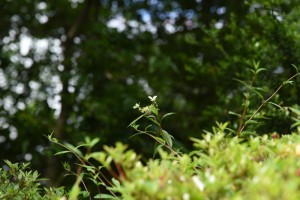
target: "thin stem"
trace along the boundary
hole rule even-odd
[[[295,74],[286,81],[281,84],[271,96],[264,101],[263,102],[255,111],[249,119],[244,123],[242,127],[238,133],[240,134],[243,130],[247,124],[247,122],[253,119],[257,113],[261,110],[263,106],[273,98],[285,84],[285,82],[288,82],[295,78],[295,77],[299,75],[299,73],[297,73]]]
[[[56,142],[54,143],[68,150],[75,155],[75,156],[84,166],[87,165],[93,166],[93,167],[100,173],[98,174],[102,176],[102,178],[99,176],[97,178],[103,183],[105,183],[104,180],[109,184],[112,185],[112,183],[102,174],[98,168],[97,168],[87,160],[85,161],[82,159],[81,158],[77,153],[71,150],[71,149],[64,145],[60,143]],[[108,189],[108,190],[112,195],[116,197],[116,196],[112,191]]]
[[[84,179],[79,176],[81,175],[77,173],[79,172],[75,173],[71,171],[69,169],[68,172],[70,172],[72,174],[76,176],[76,180],[75,184],[76,184],[80,182],[83,184],[85,191],[89,193],[89,192],[85,183],[83,180]],[[90,195],[89,194],[89,199],[91,200],[92,199]]]
[[[249,99],[250,94],[249,94],[246,96],[244,108],[243,111],[243,113],[240,119],[238,131],[237,134],[239,138],[240,136],[240,134],[243,129],[243,126],[246,114],[247,114],[247,110],[248,106],[247,103]],[[251,89],[252,88],[254,83],[255,77],[256,79],[256,74],[255,74],[250,84]]]
[[[168,149],[177,156],[181,156],[176,152],[172,149],[172,148],[165,144],[166,143],[161,142],[155,138],[155,137],[150,134],[146,132],[143,133],[151,137],[159,143],[166,147]]]

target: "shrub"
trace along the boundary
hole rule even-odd
[[[58,144],[63,146],[68,150],[58,154],[71,152],[77,156],[80,160],[83,171],[77,176],[80,180],[75,184],[84,183],[85,193],[77,192],[78,196],[88,193],[88,179],[98,186],[105,186],[108,192],[100,192],[92,198],[135,200],[133,199],[170,199],[174,200],[181,199],[187,200],[191,199],[299,199],[300,175],[300,135],[296,133],[279,138],[278,134],[258,136],[250,136],[244,139],[237,135],[232,137],[232,129],[228,129],[228,123],[217,123],[215,127],[205,133],[202,139],[191,138],[194,144],[194,150],[189,153],[183,153],[172,147],[171,136],[165,135],[161,124],[162,120],[159,116],[157,103],[152,100],[151,105],[144,107],[136,105],[142,114],[130,124],[139,134],[143,134],[152,138],[158,143],[154,157],[147,160],[138,155],[132,150],[128,150],[126,145],[118,143],[113,147],[104,146],[103,151],[90,151],[98,140],[87,139],[85,143],[75,147],[69,144]],[[144,128],[137,123],[144,119],[151,123]],[[49,136],[49,139],[57,143],[55,139]],[[106,170],[111,176],[104,176]],[[87,150],[83,150],[84,146]]]
[[[80,198],[99,199],[116,199],[133,200],[137,199],[152,200],[165,199],[169,200],[218,199],[300,199],[300,195],[298,191],[300,187],[300,150],[299,119],[300,113],[298,105],[287,109],[270,101],[285,84],[292,83],[292,79],[296,77],[298,73],[292,76],[278,87],[268,98],[264,99],[260,88],[254,86],[254,80],[258,73],[264,70],[260,68],[258,63],[254,63],[254,69],[250,70],[254,77],[249,83],[239,80],[245,87],[245,101],[242,105],[242,114],[231,113],[239,117],[236,129],[229,127],[229,123],[217,123],[210,131],[206,131],[202,138],[190,138],[194,145],[194,150],[188,153],[181,152],[179,148],[173,145],[174,138],[163,128],[162,123],[164,118],[175,113],[168,113],[161,116],[156,101],[156,96],[150,98],[151,104],[143,108],[139,103],[133,107],[142,113],[129,126],[135,130],[137,135],[144,135],[153,139],[155,146],[153,158],[146,159],[120,142],[113,147],[105,146],[99,152],[93,149],[100,140],[99,138],[91,139],[86,137],[84,142],[76,146],[67,143],[63,144],[49,134],[48,139],[65,149],[55,155],[72,154],[80,161],[76,165],[64,164],[66,170],[77,178],[70,191],[66,194],[62,188],[55,189],[51,188],[42,190],[38,181],[38,172],[26,171],[28,164],[13,164],[6,160],[9,170],[0,170],[1,177],[0,198],[13,199],[51,199],[68,198],[72,200]],[[262,108],[269,103],[286,111],[291,110],[293,115],[291,119],[295,122],[292,126],[298,130],[290,135],[281,136],[277,133],[259,136],[255,135],[255,126],[249,126],[264,118],[263,113],[258,115]],[[251,107],[251,101],[256,97],[262,101],[256,109]],[[76,173],[72,171],[77,168]]]
[[[14,164],[7,160],[5,160],[6,166],[4,168],[0,168],[0,199],[5,199],[10,200],[8,199],[19,200],[40,200],[44,199],[49,200],[59,199],[63,196],[64,192],[63,188],[42,188],[40,183],[41,179],[38,179],[38,172],[34,171],[28,170],[29,163],[25,163],[21,164],[17,163]]]

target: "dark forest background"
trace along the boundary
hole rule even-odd
[[[139,115],[132,107],[137,103],[148,104],[148,96],[156,96],[161,113],[176,112],[174,116],[168,118],[164,124],[165,128],[175,139],[175,145],[182,147],[182,151],[188,151],[191,147],[190,137],[201,137],[204,129],[208,129],[218,121],[229,121],[232,128],[237,128],[236,117],[228,112],[241,113],[244,87],[234,79],[249,80],[249,68],[253,68],[253,62],[260,62],[260,66],[268,69],[257,78],[256,84],[263,88],[265,97],[273,93],[280,84],[294,74],[295,70],[290,64],[299,66],[300,44],[300,2],[296,0],[251,0],[247,1],[233,0],[62,0],[49,1],[29,0],[1,0],[0,5],[0,164],[5,158],[14,162],[31,161],[33,168],[39,170],[43,177],[50,177],[52,185],[60,184],[61,159],[51,157],[58,149],[49,143],[45,135],[52,134],[61,141],[77,144],[86,137],[100,137],[98,148],[105,144],[111,145],[118,141],[128,144],[138,152],[146,156],[152,155],[153,143],[148,137],[131,137],[134,133],[127,125]],[[268,106],[264,111],[269,120],[257,127],[257,134],[274,131],[287,135],[291,130],[291,124],[286,115],[274,107]],[[286,87],[277,94],[274,101],[283,107],[300,103],[300,83],[296,80],[293,86]]]

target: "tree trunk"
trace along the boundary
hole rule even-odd
[[[69,118],[73,103],[72,97],[68,90],[69,85],[69,81],[71,78],[72,63],[71,60],[73,52],[73,47],[74,45],[73,40],[78,34],[82,25],[87,22],[88,15],[92,6],[93,2],[98,2],[94,0],[86,0],[83,7],[82,11],[75,22],[70,28],[66,36],[66,40],[63,44],[63,50],[64,60],[62,64],[64,68],[60,76],[62,84],[62,91],[60,92],[61,102],[61,110],[59,116],[57,120],[54,128],[54,132],[53,136],[61,142],[63,140],[68,138],[66,127],[68,118]],[[49,179],[48,184],[50,186],[58,186],[59,182],[58,182],[57,178],[59,174],[59,170],[61,163],[57,157],[53,156],[49,158],[46,170],[46,177]]]

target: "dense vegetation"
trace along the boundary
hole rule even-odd
[[[76,177],[74,184],[70,190],[59,188],[42,188],[38,182],[38,172],[26,171],[28,164],[17,165],[5,160],[8,169],[0,171],[1,176],[0,197],[6,199],[80,199],[84,198],[91,199],[124,199],[128,200],[141,199],[181,199],[185,200],[196,199],[299,199],[300,175],[300,131],[280,137],[276,132],[272,135],[251,136],[247,139],[232,135],[232,129],[228,128],[228,123],[219,123],[203,135],[203,139],[193,138],[194,150],[189,153],[183,153],[178,149],[172,148],[172,137],[162,127],[161,123],[164,118],[170,116],[171,112],[159,118],[158,108],[154,97],[150,97],[151,105],[143,107],[137,104],[135,108],[141,110],[141,116],[129,124],[141,135],[149,136],[158,144],[153,158],[144,159],[134,151],[129,149],[127,145],[117,142],[114,147],[104,146],[103,151],[94,151],[93,147],[97,146],[99,138],[91,139],[87,137],[84,142],[76,147],[68,143],[63,144],[51,135],[47,136],[49,140],[65,149],[56,154],[73,154],[78,160],[77,165],[63,164],[68,173]],[[139,121],[147,119],[151,123],[143,131],[139,130]],[[72,167],[77,167],[76,173],[72,171]],[[299,118],[300,110],[293,110],[298,113]],[[95,185],[95,190],[90,189]]]
[[[59,0],[55,1],[27,0],[16,1],[4,0],[0,2],[1,11],[0,15],[0,115],[0,199],[38,199],[83,198],[166,199],[244,199],[261,197],[267,199],[298,199],[299,154],[300,98],[300,85],[297,77],[300,64],[300,6],[297,0],[285,1],[252,0],[246,1],[212,0],[127,0],[123,1],[109,0]],[[45,176],[48,180],[38,179]]]

